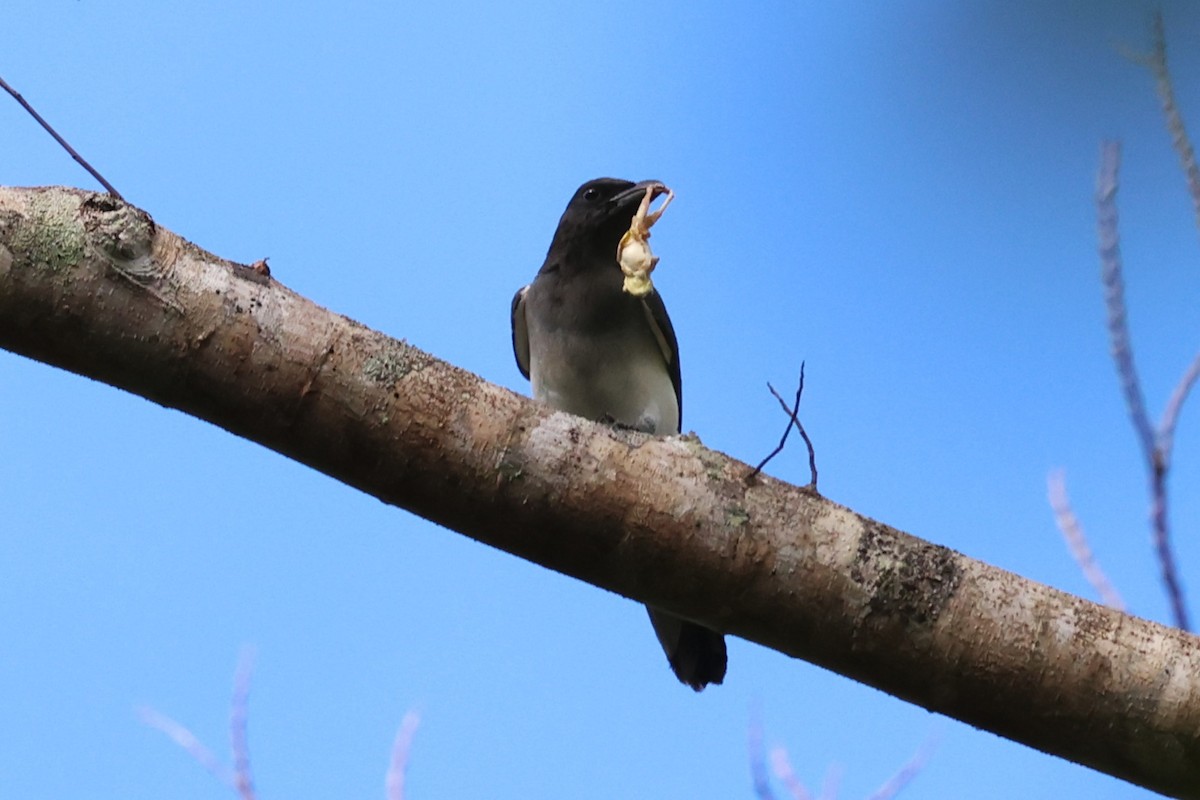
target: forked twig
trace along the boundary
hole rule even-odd
[[[1107,324],[1112,355],[1118,373],[1130,418],[1141,447],[1150,483],[1152,535],[1162,578],[1176,626],[1190,631],[1188,616],[1170,538],[1166,481],[1179,411],[1190,389],[1200,375],[1200,367],[1194,360],[1174,391],[1157,430],[1152,425],[1146,410],[1132,352],[1125,305],[1116,198],[1121,147],[1115,142],[1104,142],[1101,149],[1101,162],[1096,191],[1100,262],[1105,293]]]
[[[248,714],[248,698],[252,660],[252,651],[247,647],[242,653],[235,677],[230,719],[230,734],[234,767],[230,769],[188,729],[179,723],[151,708],[145,707],[139,709],[139,715],[145,724],[161,731],[187,752],[211,774],[220,781],[234,789],[242,800],[255,800],[246,733]]]
[[[56,142],[66,150],[68,154],[102,185],[110,195],[123,200],[122,195],[67,142],[54,129],[24,98],[24,97],[0,77],[0,87],[8,93],[54,138]]]
[[[798,417],[798,411],[804,387],[805,375],[805,363],[802,361],[798,386],[791,408],[773,386],[768,382],[768,389],[780,404],[784,412],[789,418],[783,434],[776,448],[767,455],[745,479],[747,483],[752,482],[767,464],[784,449],[787,440],[793,426],[798,430],[807,447],[810,471],[810,487],[816,491],[818,477],[815,459],[815,451],[810,438]]]
[[[1164,585],[1176,624],[1180,629],[1191,630],[1171,543],[1168,516],[1167,476],[1172,460],[1175,430],[1183,403],[1200,376],[1200,354],[1195,357],[1171,394],[1157,428],[1152,425],[1146,410],[1132,355],[1124,296],[1116,201],[1120,155],[1119,144],[1108,141],[1102,145],[1097,191],[1101,267],[1106,299],[1107,321],[1112,353],[1131,420],[1142,450],[1150,485],[1152,537]],[[1153,17],[1151,52],[1144,54],[1128,54],[1132,60],[1147,67],[1153,74],[1167,130],[1185,176],[1198,230],[1200,226],[1200,167],[1177,104],[1167,60],[1166,43],[1162,14],[1159,10]]]

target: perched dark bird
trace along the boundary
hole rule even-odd
[[[623,276],[617,260],[617,247],[649,188],[654,196],[668,191],[659,181],[630,182],[606,177],[586,182],[574,194],[561,217],[544,262],[533,282],[518,291],[512,301],[512,338],[518,367],[531,382],[534,397],[556,408],[596,421],[607,421],[648,433],[671,434],[681,431],[681,374],[676,335],[657,289],[638,297],[622,290]],[[679,680],[698,691],[710,683],[721,684],[726,672],[726,645],[721,633],[648,607],[653,627]]]

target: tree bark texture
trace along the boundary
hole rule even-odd
[[[327,310],[241,265],[227,263],[157,226],[146,213],[108,196],[64,188],[0,189],[0,347],[105,382],[213,423],[427,519],[560,572],[844,674],[910,702],[1166,794],[1200,799],[1200,649],[1193,637],[1021,578],[861,516],[810,491],[763,476],[747,484],[749,466],[704,447],[695,436],[652,437],[616,431],[545,407]]]

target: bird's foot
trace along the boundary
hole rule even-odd
[[[610,414],[606,414],[601,417],[597,421],[614,429],[614,430],[652,434],[656,432],[653,420],[643,419],[635,424],[626,423],[618,420]]]

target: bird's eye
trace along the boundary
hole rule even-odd
[[[585,200],[590,201],[594,201],[599,198],[600,193],[598,189],[594,187],[586,189],[583,196]]]

